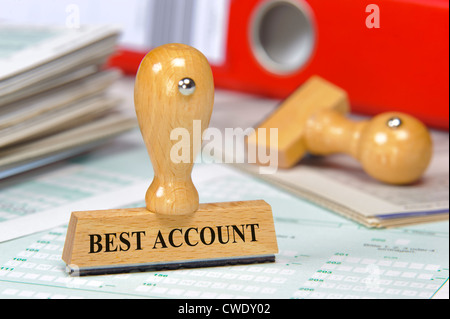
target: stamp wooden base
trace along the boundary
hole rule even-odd
[[[215,260],[217,264],[226,264],[228,259],[232,263],[234,258],[254,258],[259,256],[266,258],[278,252],[277,244],[271,208],[264,200],[202,204],[195,213],[186,215],[165,215],[152,213],[145,208],[135,208],[94,211],[72,212],[62,258],[72,270],[90,270],[110,268],[114,272],[114,268],[124,266],[130,268],[151,266],[169,268],[181,261],[189,266],[189,262],[197,267],[201,265],[200,261]],[[209,267],[215,263],[205,263]],[[109,271],[101,271],[102,275]]]

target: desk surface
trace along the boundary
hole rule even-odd
[[[201,202],[209,202],[264,199],[272,206],[280,253],[276,256],[276,263],[88,277],[69,277],[64,271],[65,265],[61,258],[70,210],[142,206],[144,193],[153,174],[147,154],[138,132],[133,131],[100,148],[94,152],[43,168],[4,182],[0,185],[0,233],[17,233],[23,228],[38,231],[0,243],[0,298],[273,298],[448,298],[449,256],[449,222],[444,222],[392,229],[376,230],[368,229],[294,196],[258,179],[234,170],[223,164],[197,164],[194,169],[193,178],[199,192]],[[276,105],[275,101],[263,101],[261,117]],[[216,108],[212,121],[215,117],[234,116],[231,112]],[[121,85],[126,88],[131,84],[124,81]]]

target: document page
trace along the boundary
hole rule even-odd
[[[46,171],[41,168],[35,178],[30,178],[3,186],[1,191],[2,217],[0,232],[3,241],[0,245],[0,298],[261,298],[440,298],[448,296],[449,222],[442,222],[382,230],[366,228],[261,180],[222,164],[199,163],[194,167],[193,178],[202,202],[216,202],[263,199],[272,206],[279,250],[274,263],[150,272],[88,277],[70,277],[65,271],[65,265],[61,257],[71,210],[105,209],[116,207],[138,207],[144,205],[144,195],[153,174],[146,150],[136,131],[120,138],[120,147],[112,147],[74,159],[66,166]],[[28,229],[28,235],[23,232],[23,228]],[[21,237],[13,236],[16,231]]]

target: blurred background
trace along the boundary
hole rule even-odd
[[[431,128],[448,131],[449,93],[449,0],[379,0],[375,2],[359,0],[129,0],[1,0],[0,5],[0,156],[5,157],[31,147],[24,144],[68,128],[74,128],[105,118],[105,112],[114,113],[114,106],[119,103],[106,94],[108,86],[123,75],[133,77],[143,56],[151,49],[164,43],[179,42],[194,46],[206,55],[212,67],[217,88],[238,91],[266,98],[284,99],[311,76],[318,75],[348,91],[353,113],[372,115],[387,111],[403,111],[420,119]],[[132,127],[130,119],[116,117],[116,122],[101,123],[110,127],[123,126],[122,130],[111,131],[109,135],[117,134]],[[40,114],[28,125],[37,128],[26,133],[19,127],[10,128],[24,123],[25,114]],[[75,143],[71,147],[102,140],[105,134],[95,137],[90,133],[91,138]],[[70,106],[73,116],[62,118],[63,109]],[[0,164],[6,166],[23,159],[14,158]],[[48,154],[55,141],[47,140]],[[94,127],[84,128],[85,132],[98,131]],[[48,121],[50,113],[59,120]],[[50,96],[54,102],[52,107],[47,106]],[[46,104],[38,109],[36,100]],[[42,144],[33,144],[43,152]],[[21,114],[14,113],[19,109],[23,110]],[[44,120],[43,114],[51,111]],[[73,92],[79,93],[75,99]]]
[[[168,42],[186,43],[199,49],[207,56],[213,66],[217,86],[283,99],[313,74],[317,74],[347,90],[352,101],[354,111],[370,114],[393,110],[406,111],[420,118],[431,126],[448,130],[448,60],[449,56],[448,35],[448,0],[415,0],[411,1],[381,0],[375,2],[356,0],[329,1],[319,0],[213,0],[108,0],[3,0],[0,4],[0,23],[39,25],[57,25],[75,29],[86,24],[113,24],[120,27],[119,49],[111,63],[130,74],[134,73],[142,57],[149,49]]]
[[[0,3],[0,22],[5,23],[36,25],[53,25],[76,29],[82,25],[91,24],[112,24],[121,28],[121,34],[119,40],[119,44],[124,47],[145,50],[169,42],[176,42],[188,44],[197,47],[216,63],[220,63],[225,51],[225,39],[228,23],[230,0],[222,0],[207,1],[199,0],[132,0],[128,1],[118,0],[97,0],[93,1],[83,0],[41,0],[37,1],[29,0],[7,0]]]

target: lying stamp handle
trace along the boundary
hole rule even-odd
[[[389,112],[380,114],[369,120],[355,121],[348,119],[342,114],[334,110],[320,110],[311,116],[306,123],[304,135],[307,151],[315,155],[326,155],[334,153],[346,153],[358,160],[367,174],[380,181],[391,184],[407,184],[412,183],[419,179],[427,168],[432,156],[432,143],[430,135],[426,127],[417,119],[407,114],[396,112]]]

